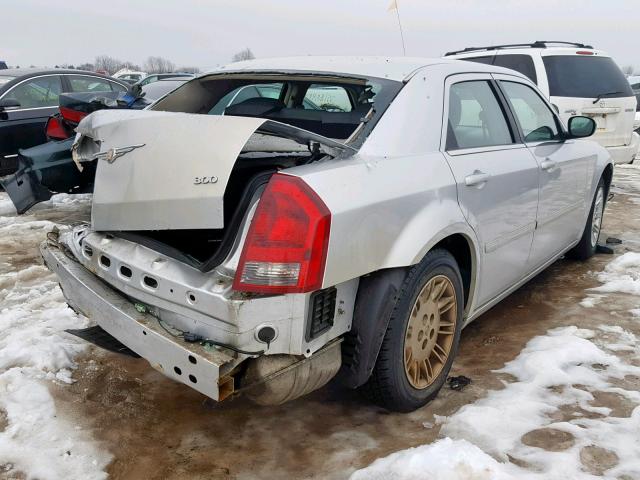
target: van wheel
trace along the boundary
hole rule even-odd
[[[606,202],[606,190],[604,184],[604,180],[601,178],[598,184],[592,203],[583,234],[578,244],[568,252],[569,257],[581,260],[585,260],[591,257],[595,254],[597,246],[598,238],[600,234],[602,221]]]
[[[445,250],[437,249],[428,253],[422,261],[411,269],[399,292],[372,375],[360,389],[370,400],[389,410],[404,412],[412,411],[426,404],[435,397],[445,381],[457,351],[462,327],[463,297],[462,279],[457,263],[450,253]]]

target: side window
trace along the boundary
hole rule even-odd
[[[113,82],[109,82],[110,85],[112,90],[114,91],[121,92],[126,92],[128,89],[125,87],[117,83]]]
[[[73,92],[108,92],[117,90],[111,86],[116,85],[107,80],[98,77],[69,75],[68,78]]]
[[[254,98],[268,98],[276,100],[279,99],[283,87],[283,83],[271,83],[269,84],[253,84],[241,86],[236,88],[222,97],[208,113],[212,115],[222,115],[226,108]]]
[[[494,55],[489,55],[491,56],[468,57],[458,58],[461,60],[474,62],[478,63],[487,64],[491,65],[493,63]]]
[[[58,75],[45,76],[34,78],[18,85],[8,92],[4,98],[9,99],[9,98],[17,100],[20,104],[20,108],[32,108],[53,107],[58,105],[58,97],[62,90],[61,79]]]
[[[502,54],[496,56],[493,65],[499,66],[517,71],[525,75],[535,83],[537,83],[537,77],[535,67],[533,60],[530,55],[516,54]]]
[[[351,101],[347,92],[344,87],[332,85],[312,84],[307,90],[303,102],[304,109],[315,110],[322,110],[332,112],[350,112],[352,109]]]
[[[526,85],[514,82],[504,81],[500,81],[501,85],[510,104],[516,118],[524,135],[525,142],[546,141],[557,139],[559,136],[559,131],[554,114],[548,106],[532,88]]]
[[[505,116],[492,88],[488,81],[468,81],[452,85],[449,94],[449,108],[448,129],[446,146],[447,150],[505,145],[514,143],[512,135]]]

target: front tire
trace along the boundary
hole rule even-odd
[[[437,249],[428,253],[422,261],[410,270],[399,292],[372,375],[361,388],[364,394],[375,403],[389,410],[403,412],[410,412],[426,404],[435,397],[445,382],[457,351],[462,327],[463,295],[462,280],[458,266],[452,255],[445,250]]]
[[[606,190],[603,178],[601,178],[598,184],[592,203],[583,234],[579,242],[573,249],[569,251],[569,256],[579,260],[585,260],[591,257],[596,253],[598,238],[600,234],[605,205],[606,205]]]

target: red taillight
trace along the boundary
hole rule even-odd
[[[588,51],[576,51],[575,53],[579,55],[594,55],[594,52]]]
[[[65,107],[60,106],[59,109],[61,114],[64,119],[70,122],[76,123],[76,124],[80,122],[88,113],[78,111]]]
[[[301,178],[282,174],[275,174],[271,178],[259,202],[248,232],[240,259],[233,286],[234,290],[264,293],[277,293],[306,292],[319,289],[322,284],[327,253],[331,218],[330,211],[316,193]]]
[[[62,124],[59,118],[53,116],[48,119],[45,131],[46,135],[49,139],[58,140],[63,140],[69,138],[71,135],[67,130]]]

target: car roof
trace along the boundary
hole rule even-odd
[[[460,52],[444,56],[444,58],[454,59],[456,58],[460,59],[472,57],[488,57],[496,55],[507,55],[511,54],[549,56],[565,55],[570,56],[574,55],[578,52],[589,52],[593,55],[587,55],[589,56],[610,57],[605,51],[590,48],[570,47],[525,47],[523,48],[500,48],[485,50],[479,49],[466,52]]]
[[[16,77],[37,75],[46,74],[78,73],[85,74],[89,74],[98,76],[102,76],[93,72],[81,70],[69,69],[61,69],[39,68],[12,68],[10,69],[3,69],[1,73],[6,76],[11,76]]]
[[[348,75],[384,78],[399,81],[403,81],[410,77],[413,72],[422,67],[449,62],[440,58],[362,56],[301,56],[297,57],[265,58],[232,63],[206,73],[205,75],[214,73],[233,72],[306,72]]]

